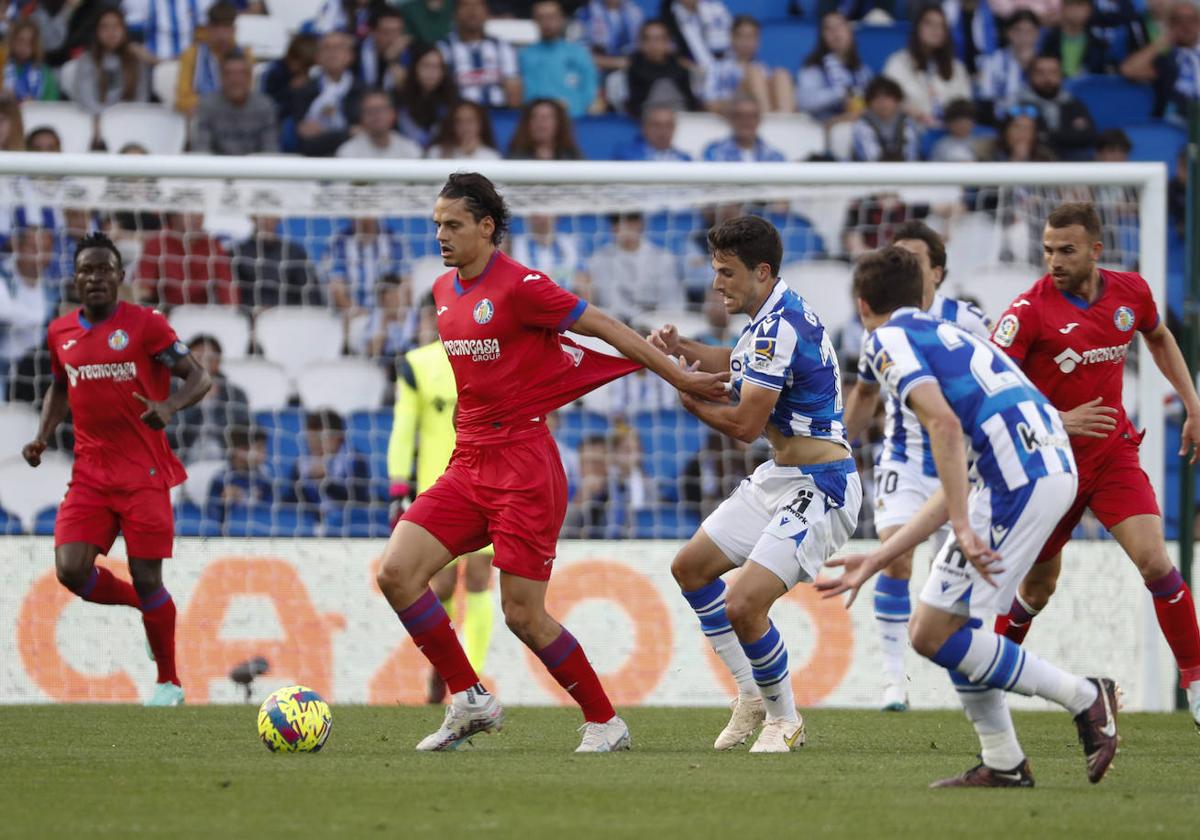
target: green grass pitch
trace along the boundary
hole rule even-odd
[[[127,837],[216,838],[269,837],[532,838],[646,837],[651,838],[850,837],[979,838],[1200,836],[1200,740],[1186,715],[1122,715],[1123,747],[1109,776],[1099,786],[1088,785],[1073,725],[1066,713],[1023,713],[1014,716],[1038,784],[1034,790],[929,791],[927,783],[975,764],[975,739],[961,712],[880,713],[871,711],[817,710],[808,713],[808,746],[785,756],[713,753],[710,743],[727,718],[723,710],[643,708],[625,711],[634,739],[633,753],[576,756],[578,713],[570,709],[512,708],[503,734],[477,737],[475,747],[448,754],[416,754],[412,745],[440,723],[440,709],[335,707],[332,735],[324,751],[315,755],[271,755],[256,738],[254,707],[154,709],[100,706],[0,707],[0,837]]]

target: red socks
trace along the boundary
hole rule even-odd
[[[140,601],[132,584],[117,577],[106,568],[94,565],[87,581],[78,589],[74,590],[77,595],[85,601],[105,605],[121,605],[136,608],[140,606]]]
[[[140,604],[145,631],[158,671],[157,682],[180,684],[175,665],[175,639],[176,607],[169,593],[163,586],[142,600]]]
[[[594,670],[588,661],[582,648],[566,628],[562,628],[562,632],[554,641],[537,653],[551,674],[581,707],[587,722],[605,723],[614,717],[616,713]]]
[[[1036,614],[1028,611],[1018,598],[1014,598],[1008,613],[1004,615],[998,615],[995,620],[994,631],[997,635],[1003,636],[1018,645],[1022,644],[1032,625],[1032,621]]]
[[[1192,682],[1200,679],[1200,630],[1198,630],[1196,610],[1190,589],[1183,580],[1178,569],[1173,569],[1170,573],[1154,581],[1145,582],[1151,593],[1160,628],[1174,655],[1181,674],[1181,687],[1185,688]]]
[[[452,694],[475,686],[480,680],[470,664],[445,610],[431,590],[427,589],[425,593],[407,608],[397,611],[398,616],[419,650],[431,663]]]

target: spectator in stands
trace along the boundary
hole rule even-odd
[[[10,365],[14,365],[25,356],[38,348],[42,340],[43,329],[54,313],[51,301],[58,292],[43,281],[52,259],[53,251],[53,239],[50,231],[42,228],[27,227],[17,230],[12,239],[14,252],[0,261],[0,386],[0,394],[6,391]]]
[[[37,27],[41,46],[47,55],[59,52],[67,41],[71,20],[75,16],[81,4],[64,0],[43,0],[30,9],[26,9],[27,19]],[[8,4],[11,9],[19,5],[15,1]],[[54,63],[62,64],[61,60]]]
[[[947,105],[944,116],[947,133],[934,144],[930,154],[930,160],[938,162],[976,162],[978,158],[977,140],[973,136],[976,125],[975,106],[969,100],[959,99],[951,102]]]
[[[204,332],[188,338],[188,346],[193,355],[207,370],[212,380],[213,386],[199,402],[174,414],[167,428],[167,434],[172,446],[186,463],[225,458],[229,432],[245,432],[251,425],[251,413],[248,398],[244,390],[229,381],[222,370],[222,346],[215,336]]]
[[[1086,105],[1063,87],[1063,75],[1061,65],[1056,55],[1036,57],[1029,70],[1029,85],[1020,95],[1020,104],[1034,106],[1039,116],[1040,127],[1044,130],[1049,147],[1058,159],[1069,161],[1091,160],[1097,129]]]
[[[1063,0],[1062,10],[1058,26],[1050,28],[1044,35],[1040,49],[1041,54],[1057,56],[1060,60],[1063,73],[1068,79],[1083,74],[1104,74],[1111,68],[1108,45],[1091,24],[1094,11],[1092,0]]]
[[[998,136],[993,140],[991,156],[983,158],[998,162],[1046,162],[1055,160],[1054,152],[1040,141],[1039,116],[1036,106],[1028,105],[1019,105],[1010,110],[1000,128]]]
[[[942,0],[940,6],[945,14],[955,55],[963,64],[969,76],[975,76],[980,69],[982,60],[999,49],[997,18],[1006,19],[1008,14],[1001,15],[995,8],[996,3],[991,0]],[[1056,3],[1060,0],[1016,0],[1016,4],[1032,2],[1044,2]]]
[[[417,345],[418,327],[418,309],[411,305],[411,287],[406,279],[396,274],[388,274],[380,278],[375,289],[376,301],[366,318],[366,322],[354,345],[349,348],[354,352],[380,362],[390,375],[394,373],[396,359]]]
[[[761,451],[752,454],[751,445],[710,430],[703,447],[684,467],[680,480],[680,498],[688,515],[702,519],[708,516],[765,458],[761,457]]]
[[[711,252],[707,239],[708,231],[726,221],[748,213],[750,208],[739,202],[727,202],[701,208],[699,222],[684,239],[679,255],[679,259],[688,307],[699,306],[707,301],[707,293],[711,290],[714,277]]]
[[[192,128],[192,150],[215,155],[242,155],[260,153],[278,153],[280,149],[280,138],[275,108],[268,97],[252,89],[252,65],[248,57],[236,49],[223,58],[220,68],[220,89],[203,97],[198,106]]]
[[[122,13],[116,9],[108,8],[100,15],[90,48],[79,60],[75,85],[76,102],[86,111],[96,117],[107,106],[121,102],[148,102],[150,98],[150,68],[142,62],[130,41]]]
[[[608,536],[608,509],[609,485],[608,462],[609,455],[606,436],[600,434],[587,436],[580,444],[579,455],[580,472],[578,485],[569,505],[564,522],[562,536],[566,538],[589,539],[600,539]]]
[[[18,103],[10,96],[0,94],[0,150],[7,151],[25,151],[24,127],[22,114]]]
[[[1119,128],[1112,128],[1099,133],[1096,138],[1095,153],[1095,161],[1100,162],[1127,162],[1132,148],[1132,144],[1126,132]]]
[[[578,240],[575,234],[558,232],[554,215],[534,213],[526,218],[526,232],[513,235],[511,239],[511,256],[519,263],[542,272],[559,285],[577,294],[583,289],[590,289],[590,279],[584,270]]]
[[[127,265],[132,264],[140,252],[142,240],[146,234],[161,230],[163,225],[163,216],[158,212],[147,210],[118,209],[111,213],[112,228],[110,236],[121,251]],[[131,142],[120,148],[119,155],[148,155],[148,151],[144,146]],[[73,274],[74,256],[72,252],[69,262]]]
[[[283,57],[271,63],[263,75],[262,90],[274,101],[280,120],[285,119],[290,114],[294,94],[308,85],[310,81],[310,72],[315,65],[317,49],[317,40],[314,36],[306,34],[298,34],[293,36]]]
[[[665,22],[676,51],[686,66],[707,71],[716,61],[724,56],[731,46],[732,15],[722,0],[662,0],[658,18]]]
[[[1121,265],[1128,270],[1137,270],[1137,259],[1136,246],[1130,233],[1140,228],[1140,214],[1138,190],[1132,187],[1109,184],[1091,187],[1088,199],[1093,203],[1100,217],[1105,259],[1108,263]],[[1096,138],[1095,158],[1097,162],[1121,163],[1129,160],[1132,144],[1127,134],[1121,128],[1112,128],[1099,133]],[[1169,182],[1168,189],[1168,208],[1171,200]]]
[[[417,44],[410,53],[408,68],[398,96],[398,111],[397,126],[400,133],[423,148],[429,147],[441,124],[459,97],[455,81],[448,72],[444,56],[436,46]]]
[[[922,126],[940,125],[944,107],[949,101],[959,98],[971,98],[972,93],[970,80],[963,64],[955,58],[945,15],[939,6],[927,6],[920,13],[910,33],[907,47],[893,54],[884,65],[883,74],[894,80],[903,89],[905,110]]]
[[[27,18],[14,22],[8,33],[6,58],[0,83],[0,89],[20,103],[27,100],[46,101],[57,101],[60,97],[55,72],[45,63],[39,31],[36,23]]]
[[[141,34],[139,49],[150,62],[164,61],[176,59],[195,39],[195,31],[203,24],[202,17],[212,0],[138,0],[134,2],[125,1],[120,4],[129,16],[129,28],[136,34]]]
[[[539,160],[582,160],[583,156],[575,139],[572,122],[563,105],[555,100],[538,98],[524,106],[507,153],[508,159]]]
[[[492,160],[502,157],[495,147],[494,135],[487,109],[477,103],[461,100],[453,106],[448,116],[441,124],[433,143],[426,151],[426,157],[433,159]]]
[[[981,58],[978,79],[978,98],[983,119],[994,125],[1012,105],[1016,104],[1027,79],[1027,75],[1034,59],[1037,55],[1041,29],[1037,15],[1026,9],[1020,9],[1004,24],[1007,46]]]
[[[690,161],[692,157],[673,145],[677,122],[675,109],[669,105],[648,105],[642,112],[640,136],[620,145],[614,150],[613,159],[632,161]]]
[[[739,95],[733,102],[727,112],[732,131],[728,138],[712,142],[704,149],[703,156],[704,161],[737,162],[784,162],[784,155],[778,150],[768,145],[757,135],[762,119],[762,113],[756,100],[746,95]]]
[[[439,44],[462,97],[490,108],[518,107],[522,100],[522,84],[515,51],[508,43],[486,35],[484,29],[489,14],[485,0],[457,0],[454,31]]]
[[[853,125],[851,160],[868,162],[887,161],[915,161],[919,158],[918,135],[914,122],[903,110],[904,92],[896,82],[886,76],[881,76],[871,80],[866,89],[866,108]]]
[[[317,49],[317,66],[320,70],[304,87],[293,91],[291,115],[296,124],[300,153],[312,156],[329,156],[351,136],[351,128],[357,121],[360,101],[364,89],[350,70],[353,60],[353,42],[350,35],[340,32],[332,32],[322,36]]]
[[[700,102],[693,91],[689,72],[673,52],[669,32],[665,24],[655,19],[644,23],[639,31],[638,48],[634,54],[627,72],[628,95],[625,108],[634,116],[640,116],[643,108],[648,102],[670,105],[676,110],[701,110]]]
[[[238,300],[237,288],[233,285],[230,261],[222,245],[204,230],[204,215],[199,213],[171,212],[165,215],[165,228],[144,239],[144,246],[134,272],[134,293],[139,302],[172,306],[187,303],[236,304]]]
[[[566,18],[560,0],[536,0],[533,5],[533,18],[539,30],[539,41],[522,49],[519,55],[519,65],[525,103],[540,99],[552,99],[562,103],[572,118],[586,115],[596,101],[599,81],[596,67],[588,50],[583,44],[565,39]]]
[[[423,150],[419,145],[395,131],[396,113],[391,96],[383,90],[366,91],[360,101],[358,131],[337,149],[336,156],[340,158],[375,159],[422,158]]]
[[[1154,116],[1170,116],[1179,119],[1186,117],[1189,103],[1200,99],[1200,71],[1196,68],[1200,55],[1200,10],[1188,0],[1173,0],[1167,15],[1167,28],[1165,36],[1132,54],[1121,64],[1120,73],[1131,81],[1152,83],[1155,91]]]
[[[659,308],[682,307],[685,298],[684,288],[677,261],[670,253],[650,243],[644,236],[645,221],[641,213],[610,214],[609,221],[613,241],[596,250],[587,266],[592,283],[592,301],[621,320],[628,322],[638,315]]]
[[[324,0],[313,21],[313,30],[322,35],[331,32],[344,32],[360,43],[369,35],[373,12],[387,6],[386,0]]]
[[[369,465],[365,457],[349,450],[346,445],[345,422],[336,411],[325,409],[306,413],[305,438],[306,450],[297,461],[290,476],[290,489],[285,501],[297,502],[316,512],[326,513],[346,502],[364,503],[369,501]]]
[[[324,275],[330,304],[338,311],[348,314],[369,310],[375,302],[377,283],[386,275],[406,276],[407,272],[403,257],[403,250],[399,239],[394,233],[384,230],[377,219],[372,217],[360,217],[353,220],[350,228],[337,236],[326,260]]]
[[[605,73],[628,68],[631,56],[637,47],[638,33],[645,19],[644,11],[632,0],[589,0],[576,12],[576,20],[580,25],[582,42],[590,49],[596,66]]]
[[[305,248],[301,243],[280,234],[280,219],[274,216],[259,215],[253,217],[253,230],[248,238],[234,246],[232,254],[232,266],[240,303],[256,310],[275,306],[324,305],[323,291],[318,276]]]
[[[193,44],[180,55],[174,108],[189,117],[194,115],[202,98],[219,91],[222,87],[223,60],[237,51],[243,54],[250,68],[254,67],[254,57],[248,49],[238,47],[235,38],[236,7],[227,2],[218,2],[208,10],[208,24]]]
[[[400,6],[407,30],[416,41],[425,44],[436,44],[446,39],[453,29],[456,9],[454,0],[411,0]]]
[[[989,0],[991,11],[1000,19],[1010,23],[1014,17],[1024,12],[1029,12],[1033,14],[1039,19],[1051,24],[1056,23],[1060,16],[1064,0]]]
[[[360,43],[358,51],[357,71],[358,77],[367,88],[376,88],[391,92],[399,90],[403,83],[412,42],[406,31],[403,17],[398,8],[387,6],[374,10],[371,17],[370,33]]]
[[[762,111],[791,111],[792,95],[790,80],[784,70],[777,69],[772,73],[757,57],[761,41],[761,25],[750,15],[737,15],[732,24],[731,49],[705,70],[703,100],[709,111],[723,112],[738,94],[750,95],[758,103]]]
[[[30,152],[45,153],[62,153],[61,139],[56,130],[48,126],[39,126],[30,131],[24,139],[25,150]]]
[[[274,477],[268,462],[267,434],[264,429],[241,426],[227,429],[225,435],[228,445],[226,452],[226,466],[212,477],[207,493],[204,509],[205,517],[214,522],[223,523],[232,508],[253,505],[270,505],[274,499]]]
[[[933,208],[926,204],[907,205],[896,192],[884,190],[852,201],[847,210],[846,218],[843,224],[842,241],[846,256],[853,260],[865,252],[875,250],[888,244],[893,240],[895,229],[904,222],[922,220],[930,216]]]
[[[731,347],[736,337],[730,328],[730,317],[724,302],[724,295],[710,287],[706,289],[702,311],[706,321],[705,329],[693,338],[704,344],[712,346]]]
[[[822,122],[833,122],[856,118],[863,108],[866,88],[873,75],[872,70],[861,60],[850,24],[839,11],[827,12],[821,19],[818,43],[805,59],[797,74],[795,104],[799,111],[809,114]]]

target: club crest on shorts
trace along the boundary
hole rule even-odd
[[[477,303],[473,309],[473,317],[477,324],[483,325],[489,322],[493,316],[495,311],[493,303],[488,298],[484,298]]]
[[[1119,306],[1114,313],[1114,324],[1121,332],[1128,332],[1134,327],[1135,321],[1135,317],[1133,312],[1128,306]]]
[[[123,330],[118,329],[109,334],[107,341],[108,345],[111,349],[118,351],[125,349],[129,342],[128,334]]]

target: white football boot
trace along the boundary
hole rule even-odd
[[[631,737],[626,723],[619,716],[615,716],[605,723],[586,722],[579,730],[584,733],[582,740],[575,753],[593,753],[612,752],[631,749]]]
[[[457,693],[447,706],[444,719],[439,729],[419,742],[415,749],[419,751],[453,751],[479,733],[501,732],[505,718],[505,712],[499,701],[489,694],[477,694],[474,689],[469,689],[462,700]]]
[[[908,710],[908,698],[903,686],[894,683],[890,683],[885,686],[881,710],[889,712],[902,712]]]
[[[804,745],[806,740],[806,732],[803,718],[799,717],[798,721],[792,721],[781,719],[768,720],[763,726],[761,733],[749,751],[751,753],[786,753]]]
[[[764,721],[766,716],[764,702],[761,696],[739,695],[731,704],[732,715],[730,721],[718,736],[713,746],[717,750],[725,751],[744,743]]]

